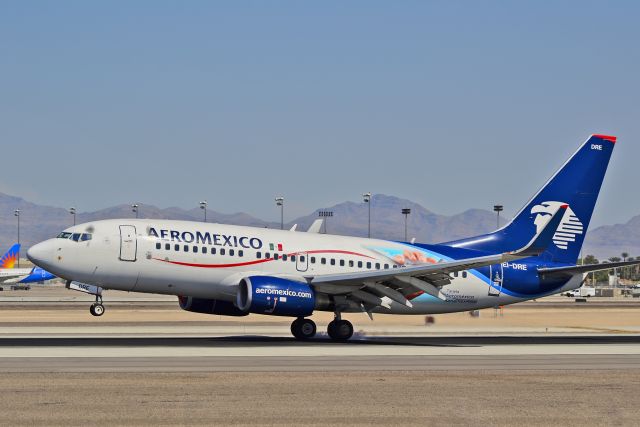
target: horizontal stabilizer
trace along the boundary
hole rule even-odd
[[[640,260],[633,260],[635,261],[616,262],[597,264],[579,265],[563,267],[541,268],[538,269],[538,273],[543,276],[560,275],[569,275],[589,273],[589,272],[607,270],[640,264]]]

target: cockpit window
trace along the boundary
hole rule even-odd
[[[70,239],[76,242],[83,241],[88,241],[92,239],[92,234],[88,233],[77,233],[61,232],[57,237],[57,238],[66,239]]]

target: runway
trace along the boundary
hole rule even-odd
[[[490,369],[503,370],[539,370],[640,369],[640,335],[599,335],[559,336],[486,336],[404,337],[400,338],[370,337],[338,344],[322,338],[301,343],[291,338],[248,336],[212,338],[204,337],[32,337],[0,339],[0,372],[244,372],[286,371],[291,372],[327,371],[389,371],[474,370]]]

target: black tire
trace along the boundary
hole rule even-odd
[[[291,327],[291,331],[295,338],[301,340],[309,339],[314,337],[316,333],[317,328],[315,322],[309,319],[299,318],[292,322]]]
[[[352,337],[354,331],[353,326],[350,321],[344,320],[339,321],[335,320],[330,322],[327,329],[328,334],[332,340],[337,341],[345,341]]]
[[[103,315],[105,310],[104,305],[95,303],[90,306],[90,313],[94,316],[98,317]]]

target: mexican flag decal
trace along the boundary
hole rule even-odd
[[[271,251],[277,250],[278,251],[283,251],[283,245],[280,243],[277,244],[271,243],[269,245]]]

